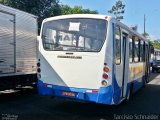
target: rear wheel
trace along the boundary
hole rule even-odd
[[[128,94],[126,99],[128,102],[131,96],[131,89],[129,89]]]
[[[150,78],[150,67],[145,71],[144,84],[143,82],[143,87],[145,87],[145,85],[149,82]],[[152,73],[156,71],[155,70],[152,66]]]
[[[130,99],[132,94],[133,87],[133,83],[131,83],[131,84],[128,91],[127,96],[124,101],[123,103],[127,103]]]
[[[149,81],[149,73],[146,73],[144,81],[144,87]]]

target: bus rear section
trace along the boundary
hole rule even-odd
[[[108,23],[105,18],[92,18],[80,16],[71,16],[69,17],[57,17],[45,19],[43,23],[40,37],[38,37],[39,41],[39,54],[38,73],[38,79],[39,77],[38,87],[39,93],[43,95],[58,96],[76,99],[95,102],[97,103],[112,104],[112,95],[113,93],[111,84],[112,74],[112,64],[108,64],[105,63],[106,59],[105,55],[106,47],[106,43],[107,29]],[[110,63],[113,61],[112,57],[108,57]],[[111,48],[108,52],[112,53]],[[107,56],[112,56],[111,54]]]

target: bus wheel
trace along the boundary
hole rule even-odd
[[[147,83],[148,79],[148,75],[145,75],[143,82],[143,83],[142,87],[145,88],[145,87],[148,82]]]
[[[133,88],[133,84],[132,82],[129,88],[127,96],[124,101],[124,103],[126,103],[130,100]]]
[[[149,83],[150,79],[150,75],[148,73],[146,76],[145,82],[148,83]]]
[[[130,99],[131,93],[129,89],[127,96],[124,100],[123,102],[124,104],[128,103],[128,102]]]
[[[128,94],[126,99],[128,102],[131,96],[131,91],[130,93],[131,90],[131,88],[128,92]]]

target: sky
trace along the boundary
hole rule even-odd
[[[138,27],[138,31],[139,33],[143,33],[144,29],[144,13],[146,17],[146,32],[148,33],[152,40],[160,39],[160,0],[123,0],[123,2],[126,6],[125,9],[124,18],[121,22],[127,25],[128,26],[133,26],[137,25]],[[82,6],[84,9],[97,10],[99,14],[113,16],[113,15],[108,13],[108,12],[116,2],[118,0],[60,0],[61,4],[66,4],[72,7],[77,6],[75,5]]]

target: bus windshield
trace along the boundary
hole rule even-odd
[[[98,19],[91,19],[74,18],[70,19],[63,19],[51,21],[44,23],[42,33],[42,37],[43,45],[45,50],[54,51],[69,51],[88,52],[96,52],[100,51],[102,47],[106,37],[107,29],[107,22],[106,20]]]

